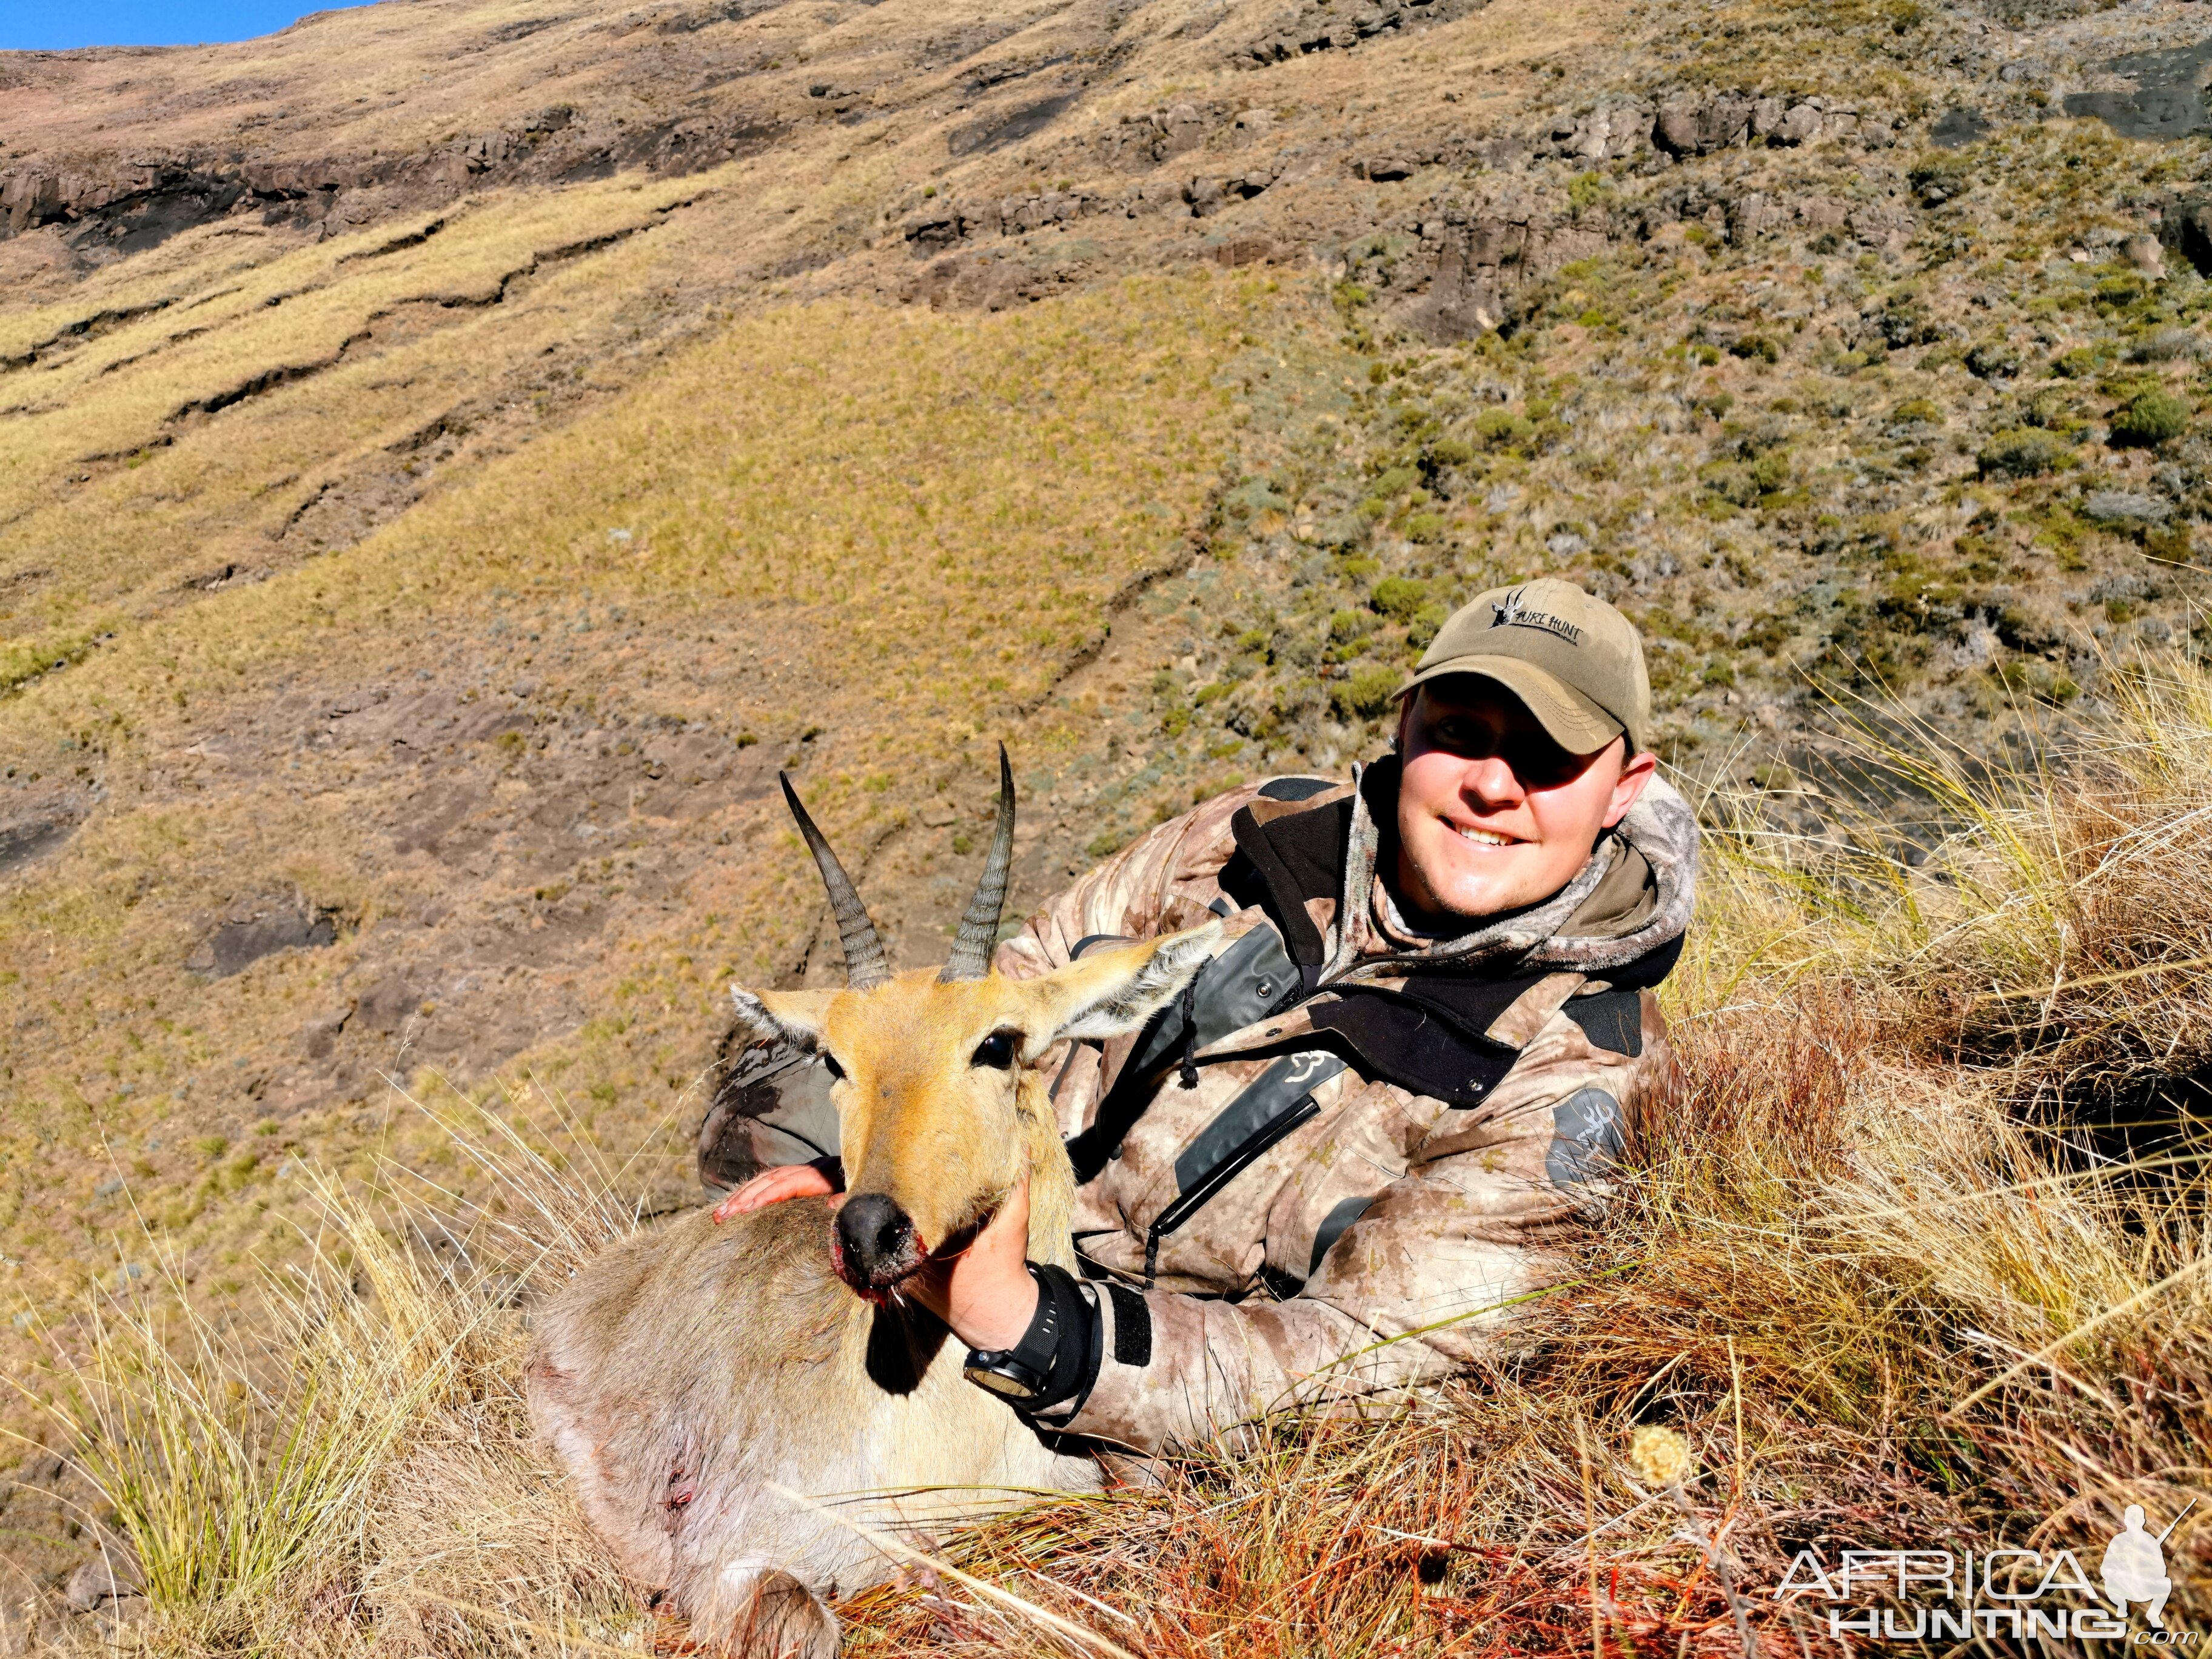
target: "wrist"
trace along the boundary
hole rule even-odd
[[[980,1350],[1012,1349],[1020,1342],[1035,1319],[1040,1297],[1038,1283],[1024,1264],[1017,1284],[1008,1284],[1001,1293],[993,1296],[988,1304],[963,1309],[953,1332],[970,1347]]]
[[[1086,1395],[1097,1370],[1099,1315],[1091,1294],[1072,1274],[1056,1267],[1026,1264],[1033,1283],[1033,1310],[1030,1320],[1013,1341],[992,1348],[971,1346],[964,1369],[969,1381],[1004,1398],[1025,1414],[1061,1407]]]

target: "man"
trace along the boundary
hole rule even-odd
[[[1633,626],[1568,581],[1545,579],[1485,594],[1449,618],[1401,690],[1395,750],[1342,785],[1291,776],[1233,791],[1158,828],[1045,906],[996,957],[1009,976],[1042,974],[1101,944],[1224,921],[1224,944],[1179,1004],[1134,1037],[1054,1051],[1043,1060],[1080,1188],[1075,1227],[1085,1279],[1025,1263],[1026,1195],[1018,1192],[963,1254],[925,1271],[916,1291],[969,1347],[969,1376],[1012,1400],[1036,1425],[1143,1451],[1201,1437],[1290,1401],[1409,1386],[1462,1366],[1495,1345],[1515,1311],[1558,1275],[1563,1233],[1603,1198],[1613,1161],[1668,1064],[1663,1024],[1650,993],[1680,955],[1695,878],[1696,824],[1680,798],[1654,777],[1647,675]],[[722,1213],[836,1186],[835,1117],[802,1060],[762,1055],[724,1085],[701,1136],[702,1174],[722,1183],[773,1163],[724,1201]]]

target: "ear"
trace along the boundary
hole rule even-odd
[[[781,1042],[805,1053],[814,1053],[829,1005],[839,993],[830,988],[809,991],[754,993],[743,988],[732,988],[732,999],[738,1025],[748,1030],[755,1045]]]
[[[1176,996],[1211,959],[1223,931],[1217,920],[1198,928],[1127,946],[1097,951],[1049,975],[1044,982],[1054,994],[1054,1029],[1032,1036],[1038,1052],[1060,1039],[1103,1040],[1137,1029]]]

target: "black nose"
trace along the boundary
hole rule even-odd
[[[878,1192],[849,1195],[836,1213],[836,1230],[840,1255],[837,1266],[841,1275],[856,1289],[883,1289],[900,1280],[921,1264],[912,1221],[893,1199]]]

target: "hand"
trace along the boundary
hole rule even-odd
[[[933,1261],[908,1282],[917,1297],[972,1350],[1001,1350],[1018,1345],[1036,1312],[1040,1291],[1027,1268],[1029,1197],[1026,1174],[994,1217],[960,1255]]]
[[[773,1167],[763,1171],[727,1194],[713,1210],[713,1219],[718,1224],[760,1208],[792,1199],[837,1194],[842,1190],[817,1163]]]

